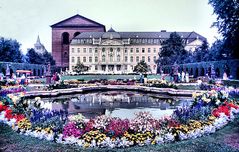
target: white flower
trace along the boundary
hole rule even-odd
[[[164,137],[165,141],[174,141],[175,138],[174,137],[171,133],[167,133],[167,135],[166,133]]]
[[[184,140],[189,138],[188,137],[187,134],[185,134],[180,131],[179,136],[180,140]]]
[[[155,139],[156,143],[159,144],[160,144],[164,143],[164,139],[162,137],[158,136],[156,136]]]

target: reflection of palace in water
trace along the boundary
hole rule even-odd
[[[52,101],[56,100],[61,101],[63,100],[68,101],[63,103],[56,102],[52,104],[52,109],[58,110],[63,109],[61,110],[66,110],[70,113],[80,113],[78,112],[84,113],[105,114],[105,110],[112,111],[119,108],[126,109],[133,109],[141,107],[143,111],[143,108],[157,108],[161,110],[172,109],[174,109],[182,103],[181,101],[178,101],[171,97],[164,95],[150,94],[146,94],[134,92],[120,91],[109,91],[107,92],[98,92],[83,94],[72,95],[68,96],[57,97]]]

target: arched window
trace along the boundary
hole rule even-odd
[[[105,53],[105,48],[102,48],[102,53]]]
[[[120,48],[117,48],[117,52],[119,53],[120,52]]]
[[[117,62],[120,62],[120,55],[117,55]]]
[[[64,52],[64,57],[69,57],[67,55],[69,54],[66,52]]]
[[[113,62],[113,55],[111,53],[110,58],[110,62]]]
[[[81,33],[79,32],[75,32],[74,34],[74,38],[75,37]]]
[[[65,32],[62,34],[62,44],[69,44],[69,33]]]
[[[113,48],[110,48],[110,52],[112,53],[113,52]]]
[[[102,62],[105,62],[105,55],[102,55]]]

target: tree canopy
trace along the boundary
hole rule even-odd
[[[149,64],[148,66],[147,63],[144,61],[139,62],[136,66],[135,66],[133,71],[139,73],[146,73],[150,71],[151,71]]]
[[[52,65],[55,65],[55,60],[54,62],[53,58],[50,53],[46,51],[44,52],[43,53],[43,54],[38,53],[32,48],[30,49],[28,49],[28,51],[26,55],[26,61],[31,64],[45,64],[45,65],[49,63]]]
[[[239,4],[238,0],[209,0],[209,4],[214,8],[214,14],[218,15],[217,16],[217,22],[216,22],[212,25],[218,27],[218,31],[223,35],[224,39],[223,47],[225,51],[224,52],[225,55],[232,58],[239,58]]]
[[[15,40],[11,39],[7,39],[2,37],[0,37],[0,61],[9,62],[13,62],[22,63],[23,61],[23,55],[20,49],[20,43]]]
[[[159,57],[158,62],[162,65],[171,65],[175,63],[184,63],[184,60],[188,57],[188,53],[184,48],[184,44],[180,36],[175,32],[173,32],[172,34],[171,32],[169,39],[166,40],[162,42],[162,46],[160,54],[159,52]]]
[[[79,73],[87,71],[89,67],[84,65],[84,64],[79,61],[78,61],[76,65],[76,66],[73,67],[73,71],[77,73]]]

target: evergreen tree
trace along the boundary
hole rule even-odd
[[[28,49],[28,51],[26,55],[26,59],[27,63],[34,64],[43,64],[47,65],[49,62],[51,65],[55,65],[55,60],[54,62],[53,58],[50,53],[46,51],[44,52],[43,53],[43,54],[38,53],[32,48],[30,49]]]
[[[197,48],[193,54],[194,54],[194,61],[197,62],[207,61],[209,57],[208,55],[209,53],[209,48],[208,43],[207,41],[203,41],[202,45],[198,48]]]
[[[170,34],[170,38],[162,42],[162,48],[160,54],[159,52],[159,57],[158,61],[160,65],[171,65],[175,63],[175,62],[179,64],[182,63],[184,63],[184,60],[187,59],[188,53],[184,48],[184,45],[182,40],[180,36],[175,32],[174,32]]]
[[[26,55],[26,57],[27,63],[34,64],[44,64],[44,60],[42,55],[37,53],[33,48],[29,48],[31,49],[28,49],[28,51]]]
[[[6,39],[2,37],[0,37],[0,61],[10,62],[14,62],[21,63],[23,62],[23,57],[22,53],[20,49],[20,43],[15,40],[10,39]]]
[[[52,56],[51,53],[47,52],[49,51],[44,51],[46,52],[43,52],[42,56],[44,61],[44,64],[48,65],[46,64],[50,63],[51,65],[55,65],[55,61]]]

